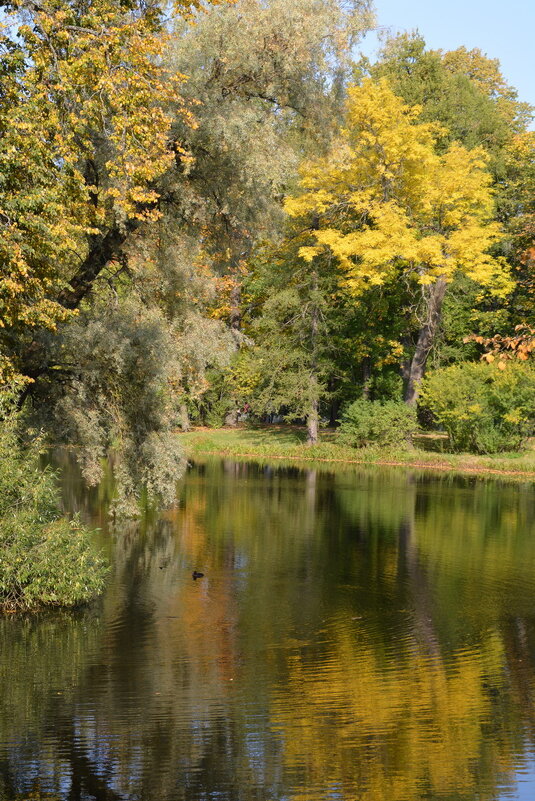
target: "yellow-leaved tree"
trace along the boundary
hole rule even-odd
[[[368,79],[360,86],[350,88],[344,128],[335,147],[327,157],[302,165],[298,191],[286,200],[286,210],[292,216],[308,220],[317,245],[301,248],[300,257],[311,262],[326,249],[334,255],[343,271],[343,279],[357,298],[370,287],[403,280],[418,291],[419,331],[410,364],[405,399],[410,403],[416,402],[427,359],[439,326],[444,295],[455,274],[460,271],[496,294],[507,294],[512,286],[504,261],[489,252],[500,236],[500,226],[492,221],[493,199],[484,151],[479,148],[468,150],[456,142],[440,153],[435,144],[441,128],[436,124],[419,122],[420,108],[408,106],[393,93],[385,79],[375,82]]]
[[[77,309],[106,265],[119,259],[121,246],[134,229],[159,217],[159,178],[186,153],[172,133],[170,124],[180,118],[188,126],[195,125],[191,111],[179,93],[186,76],[164,68],[170,17],[189,18],[200,5],[200,0],[176,0],[170,3],[160,2],[97,0],[88,3],[77,0],[2,0],[0,28],[0,231],[0,384],[20,374],[34,380],[46,369],[46,355],[32,338],[35,331],[54,328]]]

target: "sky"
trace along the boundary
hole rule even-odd
[[[504,77],[519,92],[519,99],[535,105],[535,0],[438,0],[374,0],[378,26],[389,28],[393,34],[406,30],[418,29],[430,49],[451,50],[463,45],[470,49],[477,47],[489,57],[499,59]],[[378,35],[369,33],[360,49],[371,57],[376,53]]]

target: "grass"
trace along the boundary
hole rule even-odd
[[[300,427],[282,426],[263,426],[214,429],[198,429],[179,435],[190,458],[212,455],[231,457],[239,461],[281,461],[306,465],[325,463],[404,466],[463,473],[508,475],[531,480],[535,478],[535,451],[531,450],[490,456],[481,456],[470,454],[452,454],[423,449],[417,446],[386,449],[372,446],[356,449],[336,443],[334,431],[322,431],[319,444],[311,446],[306,444],[306,431]],[[431,440],[432,444],[439,445],[442,438],[426,436],[418,441]]]

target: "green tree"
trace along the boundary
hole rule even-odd
[[[529,104],[519,101],[515,90],[507,84],[499,69],[499,61],[487,58],[478,50],[467,51],[464,46],[454,51],[427,50],[424,39],[418,34],[403,34],[388,39],[374,64],[364,59],[356,66],[356,79],[360,82],[365,75],[374,79],[386,78],[395,93],[404,99],[407,105],[421,105],[421,120],[429,122],[440,122],[442,126],[438,144],[444,148],[453,141],[461,142],[467,148],[482,147],[493,156],[491,164],[496,173],[500,172],[503,149],[514,135],[525,130],[532,116],[532,110]]]
[[[349,360],[346,352],[352,339],[353,304],[349,292],[340,286],[339,271],[335,260],[328,253],[316,259],[312,265],[299,258],[299,249],[314,242],[313,232],[306,229],[300,231],[293,227],[279,247],[266,247],[256,255],[251,274],[245,285],[245,329],[256,345],[249,353],[257,371],[249,402],[256,413],[283,412],[288,419],[306,418],[309,444],[317,443],[320,411],[327,411],[328,404],[347,379],[343,372]]]
[[[238,382],[247,390],[240,397],[258,414],[283,412],[288,419],[303,418],[307,421],[309,443],[315,443],[318,435],[317,424],[319,412],[333,425],[337,422],[340,406],[359,393],[366,397],[383,398],[395,397],[401,393],[401,381],[392,370],[399,361],[401,346],[396,337],[394,305],[400,298],[399,294],[384,292],[382,286],[372,290],[357,305],[352,294],[341,281],[343,274],[330,254],[318,257],[310,264],[299,257],[299,249],[314,244],[313,230],[292,225],[280,246],[263,246],[249,262],[250,274],[243,287],[244,330],[255,346],[246,348],[235,369],[239,376]]]
[[[535,372],[532,366],[515,360],[506,366],[502,363],[459,363],[432,372],[427,376],[422,388],[422,405],[430,411],[438,424],[448,433],[450,447],[454,450],[482,453],[492,453],[509,450],[518,450],[535,429],[533,410],[535,398]]]
[[[194,158],[186,176],[173,175],[171,215],[181,214],[201,229],[204,247],[220,280],[214,314],[232,329],[239,347],[243,311],[242,290],[250,268],[249,261],[259,242],[278,240],[284,227],[283,195],[289,183],[293,182],[302,151],[317,152],[327,147],[342,109],[344,87],[351,72],[351,49],[373,21],[368,0],[352,0],[347,4],[334,0],[296,0],[289,9],[286,0],[240,0],[236,4],[222,6],[199,18],[195,26],[178,25],[169,61],[175,69],[190,76],[182,93],[194,103],[197,127],[193,129],[177,119],[176,132]],[[218,373],[219,387],[228,386],[228,380]],[[229,420],[236,416],[237,407],[229,406]]]

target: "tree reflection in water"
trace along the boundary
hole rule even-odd
[[[370,801],[463,800],[509,797],[516,772],[531,759],[535,738],[534,670],[535,526],[531,487],[488,481],[429,477],[402,471],[303,471],[210,461],[191,470],[181,489],[181,504],[160,516],[148,514],[142,522],[106,531],[106,486],[88,497],[69,473],[66,477],[66,503],[104,526],[101,539],[114,555],[114,574],[105,597],[93,608],[76,613],[0,619],[0,799],[140,799],[170,801],[182,799],[334,799]],[[200,582],[190,580],[194,567],[206,573]]]

